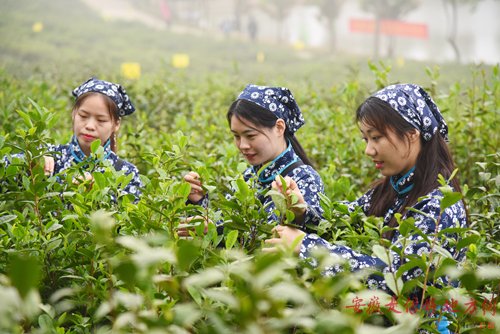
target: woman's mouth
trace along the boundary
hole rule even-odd
[[[381,169],[383,167],[383,163],[385,162],[382,161],[374,161],[375,165],[376,170],[377,169]]]
[[[86,134],[82,134],[82,138],[86,141],[92,141],[96,139],[96,137]]]
[[[247,159],[249,161],[253,159],[254,157],[255,159],[256,154],[243,153],[243,154],[246,160]]]

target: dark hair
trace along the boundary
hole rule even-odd
[[[115,102],[111,98],[106,95],[96,92],[88,92],[79,96],[76,100],[73,107],[73,111],[76,111],[83,103],[87,98],[96,94],[102,96],[104,100],[106,106],[109,112],[110,117],[115,124],[119,122],[120,118],[118,115],[118,108]],[[117,151],[116,133],[113,132],[110,137],[110,148],[115,154]]]
[[[429,141],[425,141],[420,135],[421,149],[417,157],[414,175],[414,186],[398,212],[402,214],[406,213],[406,208],[415,204],[418,200],[418,198],[426,195],[439,186],[438,179],[438,174],[440,174],[445,178],[449,178],[455,168],[452,156],[444,139],[438,132]],[[356,121],[376,128],[382,135],[386,136],[389,130],[393,131],[399,139],[409,142],[410,131],[416,129],[409,123],[396,111],[387,102],[375,97],[370,97],[359,106],[356,112]],[[393,203],[396,193],[390,183],[390,177],[387,176],[382,179],[378,180],[372,184],[373,191],[370,208],[368,214],[380,217],[383,217]],[[461,189],[458,177],[454,177],[451,181],[451,185],[455,191],[461,192]],[[391,239],[395,231],[383,234],[385,238]],[[394,217],[389,223],[389,226],[394,227],[398,225]]]
[[[253,102],[243,99],[238,99],[231,104],[227,113],[227,119],[230,126],[231,120],[233,116],[245,124],[245,120],[261,127],[272,129],[276,124],[278,117],[268,110]],[[312,166],[312,163],[306,154],[304,150],[293,133],[291,133],[286,127],[285,134],[285,139],[289,140],[295,152],[305,164]],[[256,130],[262,133],[258,128]]]

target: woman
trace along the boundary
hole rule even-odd
[[[47,150],[52,155],[45,157],[44,171],[47,175],[60,174],[75,164],[89,162],[91,150],[91,144],[96,140],[100,140],[104,150],[104,155],[103,159],[109,161],[116,171],[122,171],[133,176],[130,182],[122,188],[122,194],[133,194],[138,201],[141,192],[142,182],[140,181],[138,169],[131,163],[117,157],[117,141],[116,136],[120,126],[122,117],[133,113],[135,108],[121,85],[93,78],[91,78],[72,91],[76,99],[72,112],[72,121],[73,135],[69,143],[64,145],[50,145]],[[91,173],[96,170],[89,170],[87,164],[85,177],[88,181],[92,179]],[[102,171],[102,167],[98,167],[98,171]],[[8,158],[3,159],[8,163]]]
[[[296,223],[304,230],[308,224],[317,225],[322,212],[318,194],[324,190],[322,180],[315,170],[295,136],[295,132],[305,123],[301,112],[291,92],[287,88],[247,85],[230,107],[227,114],[227,118],[236,146],[251,166],[243,173],[245,181],[253,180],[255,188],[264,191],[269,190],[273,181],[278,175],[287,176],[294,181],[308,208]],[[196,172],[190,172],[184,178],[191,186],[191,192],[188,198],[190,203],[203,205],[207,205],[207,195],[203,191],[199,176]],[[269,215],[269,222],[274,222],[278,220],[273,211],[276,207],[269,196],[259,196],[259,200],[264,204]]]
[[[417,228],[428,235],[450,227],[467,227],[466,209],[462,200],[441,212],[440,205],[443,195],[439,189],[438,177],[439,173],[446,179],[450,178],[455,168],[451,155],[446,143],[448,128],[438,108],[429,95],[419,86],[412,84],[399,84],[389,86],[377,92],[360,105],[356,113],[356,119],[366,144],[365,152],[372,160],[376,169],[380,170],[383,178],[375,182],[370,190],[360,198],[348,206],[351,211],[360,206],[365,214],[384,218],[384,225],[395,228],[390,232],[382,235],[397,247],[403,248],[399,241],[401,236],[394,215],[399,212],[403,219],[413,217]],[[394,260],[389,267],[377,257],[359,253],[349,247],[330,243],[314,234],[310,234],[285,226],[279,226],[275,229],[279,237],[265,241],[270,245],[286,244],[290,245],[299,238],[303,238],[295,250],[303,258],[310,258],[312,249],[320,247],[347,260],[352,271],[372,267],[384,272],[396,272],[404,262],[396,252],[392,252]],[[419,234],[413,234],[408,237],[404,254],[422,255],[431,252],[431,247]],[[460,250],[455,248],[446,238],[436,240],[438,244],[450,252],[458,262],[465,254]],[[377,288],[390,292],[384,278],[379,275],[371,275],[367,281],[369,288]],[[404,281],[423,275],[421,268],[413,268],[404,273],[402,277]],[[288,189],[299,197],[299,202],[303,202],[294,180],[287,179]],[[461,191],[458,179],[454,176],[449,185],[457,192]],[[327,273],[334,274],[343,270],[341,266],[327,267]],[[281,185],[277,179],[273,187],[280,191]],[[447,278],[438,278],[438,283],[445,284]],[[296,209],[297,217],[303,214],[302,209]],[[408,210],[412,208],[419,212]]]

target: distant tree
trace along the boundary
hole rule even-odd
[[[461,55],[460,50],[458,46],[457,39],[458,17],[458,6],[469,6],[471,11],[471,12],[475,10],[478,4],[481,0],[442,0],[444,7],[446,16],[447,24],[447,34],[446,39],[452,48],[454,52],[456,61],[459,62],[461,61]]]
[[[277,30],[277,41],[282,43],[283,39],[283,25],[284,21],[290,12],[291,8],[295,5],[296,0],[260,0],[260,5],[262,9],[266,11],[266,13],[270,15],[276,19],[278,27]]]
[[[321,16],[326,19],[327,23],[327,27],[329,34],[329,44],[332,51],[336,51],[336,34],[335,23],[337,19],[340,12],[341,8],[345,2],[345,0],[313,0],[312,2],[320,7]]]
[[[398,20],[408,13],[416,9],[421,4],[421,0],[360,0],[362,9],[368,12],[373,13],[375,17],[375,29],[374,52],[374,58],[379,58],[380,28],[380,22],[383,20]],[[392,36],[389,40],[387,55],[391,57],[393,53],[393,40]]]

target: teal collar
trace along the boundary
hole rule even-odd
[[[300,159],[294,151],[290,142],[287,148],[279,155],[271,161],[263,165],[254,166],[252,167],[253,171],[258,177],[258,182],[265,184],[269,184],[288,167],[294,163],[300,160]]]
[[[414,186],[413,181],[415,166],[402,176],[398,176],[398,175],[390,177],[390,181],[391,185],[398,195],[398,196],[402,196],[407,194],[408,192],[412,190]]]
[[[71,140],[69,144],[69,149],[71,154],[77,163],[79,163],[87,159],[88,158],[85,154],[81,148],[77,139],[76,136],[73,135]],[[103,146],[104,152],[104,159],[107,159],[111,153],[110,140],[109,138]]]

